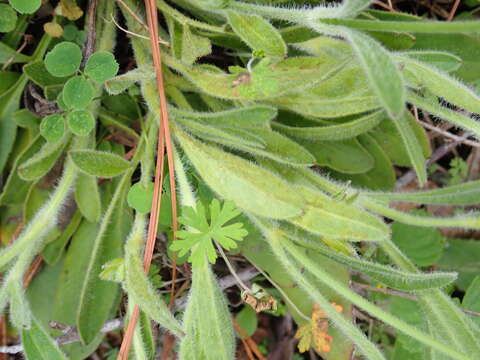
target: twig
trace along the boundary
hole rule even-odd
[[[447,21],[451,21],[453,18],[457,10],[460,3],[460,0],[456,0],[446,20]]]
[[[80,337],[78,333],[74,327],[68,329],[65,334],[60,337],[54,339],[60,345],[67,344],[80,341]],[[123,320],[119,319],[113,319],[113,320],[106,322],[99,332],[103,333],[107,333],[120,328],[123,326]],[[0,346],[0,353],[15,354],[19,353],[23,351],[23,345],[14,345],[12,346]]]
[[[87,39],[83,51],[82,68],[84,67],[87,60],[90,55],[95,51],[96,33],[96,18],[97,0],[90,0],[88,10],[88,26]]]
[[[430,130],[452,139],[460,143],[473,147],[480,147],[480,143],[471,140],[465,139],[440,128],[431,125],[425,122],[421,121],[418,122],[424,127]]]
[[[32,38],[33,38],[32,35],[26,34],[24,36],[24,40],[22,44],[16,51],[4,64],[1,69],[3,71],[7,69],[10,64],[14,61],[15,57],[23,51],[27,44],[31,42]]]
[[[224,252],[222,247],[215,241],[215,244],[222,257],[226,264],[231,274],[237,281],[242,290],[246,291],[250,291],[249,287],[239,278],[235,270],[231,264],[228,258]]]

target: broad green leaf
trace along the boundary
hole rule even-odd
[[[93,80],[97,82],[102,83],[107,80],[111,79],[117,74],[119,67],[118,63],[117,63],[113,54],[109,52],[105,51],[97,51],[90,56],[86,62],[84,71],[87,76]]]
[[[68,80],[65,84],[64,88],[62,92],[63,96],[63,100],[65,104],[68,108],[75,109],[83,109],[89,105],[93,99],[94,95],[94,88],[84,77],[80,76],[75,76]]]
[[[93,176],[88,174],[80,173],[78,176],[77,181],[75,187],[75,201],[79,209],[82,214],[88,221],[93,222],[98,222],[101,216],[102,212],[102,208],[99,189],[98,180]]]
[[[405,55],[412,59],[416,60],[425,65],[431,65],[435,68],[447,72],[452,72],[458,70],[461,66],[463,62],[461,58],[457,56],[447,52],[439,51],[406,51],[402,53],[403,57]]]
[[[264,53],[266,56],[282,58],[286,57],[287,53],[287,47],[280,34],[276,28],[272,26],[269,22],[258,15],[252,14],[241,13],[233,11],[227,11],[227,15],[228,21],[233,30],[252,50]]]
[[[26,181],[30,181],[38,179],[47,174],[54,165],[61,155],[68,141],[68,137],[63,140],[53,143],[45,143],[40,150],[23,162],[18,165],[18,174],[20,178]]]
[[[456,126],[466,130],[471,131],[480,139],[480,122],[476,120],[471,117],[465,116],[456,111],[446,108],[435,102],[435,103],[430,100],[417,95],[412,92],[408,92],[408,101],[421,109],[428,112],[433,115],[437,116],[442,119],[446,120]]]
[[[193,64],[199,57],[205,56],[211,53],[212,49],[211,43],[209,39],[205,37],[197,35],[193,33],[188,25],[184,25],[182,33],[181,52],[181,57],[182,61],[189,65]]]
[[[477,275],[472,281],[466,291],[462,301],[462,306],[463,308],[471,311],[480,312],[480,303],[478,300],[480,297],[480,275]],[[470,318],[480,327],[480,319],[477,317]]]
[[[22,330],[22,343],[27,360],[67,360],[67,358],[47,332],[38,322],[37,320],[33,320],[31,330]]]
[[[206,360],[229,360],[235,358],[235,340],[231,317],[226,301],[208,262],[205,260],[201,266],[194,268],[192,276],[192,284],[186,311],[184,315],[184,324],[186,335],[180,344],[180,351],[179,356],[181,360],[191,359],[200,357]]]
[[[327,141],[332,141],[348,139],[368,131],[378,125],[382,119],[383,111],[376,111],[376,112],[358,117],[357,119],[336,125],[331,125],[319,127],[295,127],[284,125],[277,123],[272,124],[273,128],[285,134],[293,137],[316,141],[322,140]]]
[[[348,39],[355,53],[361,64],[369,82],[370,86],[380,102],[391,118],[400,118],[405,110],[406,93],[402,76],[393,57],[373,39],[358,32],[353,30],[342,29],[341,31]],[[382,68],[382,72],[377,70]]]
[[[40,124],[40,134],[49,142],[56,142],[60,141],[63,137],[65,133],[65,120],[62,115],[57,114],[53,114],[47,116],[43,118]]]
[[[255,332],[258,326],[258,321],[256,312],[250,306],[246,305],[242,309],[235,317],[235,319],[239,326],[246,332],[248,336],[252,336]],[[241,335],[237,333],[237,336],[242,337]]]
[[[328,78],[345,65],[345,62],[335,62],[330,59],[307,57],[288,58],[282,61],[269,64],[268,59],[264,59],[252,69],[251,74],[246,71],[234,74],[227,74],[204,70],[200,67],[188,67],[178,63],[170,64],[174,59],[166,57],[166,62],[186,76],[190,81],[204,92],[210,95],[225,99],[250,100],[263,100],[301,91],[313,86]]]
[[[131,176],[131,170],[122,176],[114,191],[113,196],[107,196],[108,206],[101,221],[90,252],[88,254],[87,266],[82,279],[77,285],[77,294],[79,301],[76,323],[79,334],[83,343],[88,344],[94,340],[102,326],[115,312],[114,306],[117,302],[119,293],[117,284],[99,278],[102,265],[113,259],[120,257],[122,253],[122,246],[129,227],[131,223],[131,217],[126,204],[126,197]]]
[[[408,257],[416,264],[420,266],[428,266],[436,264],[440,259],[444,250],[444,239],[440,232],[437,229],[414,226],[396,222],[392,224],[392,240],[400,249]]]
[[[458,279],[456,282],[457,287],[464,291],[468,288],[474,279],[478,274],[480,270],[480,244],[478,241],[463,239],[448,239],[442,256],[437,265],[439,269],[450,271],[455,271],[459,273]]]
[[[58,238],[53,241],[48,243],[42,252],[42,256],[45,261],[51,266],[57,264],[60,259],[67,244],[70,239],[77,230],[79,226],[82,219],[82,214],[77,210],[66,227]]]
[[[425,204],[465,205],[474,205],[480,203],[480,181],[472,181],[464,183],[431,190],[395,193],[369,193],[368,196],[376,199],[393,201],[410,202]]]
[[[346,139],[348,140],[334,141],[318,141],[296,140],[315,157],[317,165],[326,166],[341,173],[350,174],[354,174],[365,173],[371,170],[375,166],[375,161],[371,154],[363,147],[357,139]]]
[[[127,198],[128,205],[134,209],[138,212],[143,213],[149,213],[151,209],[154,190],[154,184],[150,182],[145,186],[141,181],[132,185],[129,190]]]
[[[91,150],[76,150],[68,152],[76,166],[84,172],[91,175],[99,177],[108,178],[116,176],[126,171],[131,165],[128,161],[116,154],[106,152]]]
[[[302,198],[292,190],[288,184],[270,172],[246,160],[223,151],[213,146],[206,145],[177,131],[176,135],[185,153],[207,185],[214,191],[227,200],[233,200],[238,207],[269,218],[287,218],[299,215],[302,210]]]
[[[27,64],[23,67],[23,71],[28,78],[39,86],[43,87],[55,85],[63,85],[69,77],[58,77],[51,74],[47,71],[45,64],[43,60],[36,60],[38,61],[31,62]]]
[[[22,179],[18,171],[18,167],[32,157],[37,154],[45,143],[45,140],[39,134],[26,149],[18,156],[13,165],[9,175],[5,183],[0,196],[0,205],[15,204],[21,204],[25,199],[29,190],[31,183]]]
[[[68,126],[72,133],[78,136],[85,136],[89,134],[93,130],[95,126],[95,119],[92,113],[88,110],[76,110],[71,112],[67,116],[67,120]]]
[[[38,10],[41,5],[41,0],[9,0],[10,5],[21,14],[32,14],[36,11]]]
[[[369,133],[383,150],[393,164],[401,166],[412,166],[405,144],[399,134],[395,124],[391,119],[386,118],[375,128]],[[412,127],[416,137],[423,149],[423,156],[427,158],[431,155],[430,141],[424,129],[413,117],[407,116],[406,118],[410,123],[410,127]]]
[[[238,107],[227,110],[212,113],[210,112],[200,112],[188,111],[183,109],[171,108],[172,113],[176,116],[201,122],[210,125],[222,127],[265,127],[269,125],[271,121],[277,114],[277,110],[273,107],[262,105],[255,105],[257,106]]]
[[[359,209],[342,201],[335,200],[320,192],[307,187],[296,186],[294,191],[298,193],[303,197],[305,206],[302,215],[288,219],[288,221],[306,230],[326,238],[333,239],[339,239],[351,241],[382,241],[389,237],[390,231],[380,218]]]
[[[7,61],[13,63],[11,64],[18,63],[23,63],[28,62],[31,58],[32,57],[21,54],[17,54],[15,49],[13,49],[9,46],[6,44],[2,42],[0,42],[0,63],[3,64],[7,62]]]
[[[450,272],[419,273],[409,272],[384,265],[360,259],[357,257],[349,256],[325,246],[320,239],[307,232],[300,229],[282,225],[282,227],[292,239],[300,245],[318,252],[322,255],[327,257],[354,270],[369,276],[373,279],[380,282],[389,287],[404,291],[420,291],[428,289],[444,287],[456,279],[456,273]]]
[[[126,278],[124,286],[131,300],[141,308],[148,316],[175,335],[181,337],[183,333],[181,324],[175,318],[160,295],[154,289],[144,271],[143,264],[142,247],[145,240],[145,229],[146,223],[144,215],[138,213],[125,247],[126,256],[125,269],[125,274]]]
[[[480,113],[480,97],[472,90],[457,80],[451,77],[446,73],[442,71],[431,67],[424,63],[407,58],[403,58],[402,60],[405,64],[406,71],[411,72],[416,85],[419,85],[427,89],[437,96],[442,98],[449,102],[474,113]]]
[[[117,95],[123,92],[133,85],[139,81],[146,81],[154,79],[155,74],[153,67],[149,66],[145,66],[137,68],[108,80],[105,83],[105,87],[108,93],[112,95]]]
[[[392,119],[399,133],[411,163],[417,175],[419,184],[421,186],[425,185],[427,180],[427,174],[424,153],[421,142],[417,138],[414,128],[410,125],[413,120],[413,116],[410,112],[406,111],[399,117]]]
[[[0,4],[0,32],[9,32],[15,29],[15,27],[17,20],[17,15],[16,13],[9,5],[5,4]]]
[[[20,76],[21,75],[17,73],[12,71],[0,71],[0,95],[2,94],[13,86]]]
[[[374,166],[369,171],[359,174],[343,174],[331,172],[335,177],[342,180],[351,181],[354,186],[375,190],[393,190],[395,183],[395,175],[393,167],[390,161],[385,153],[375,140],[371,136],[364,134],[357,137],[361,145],[374,159]]]
[[[81,49],[77,44],[70,42],[61,42],[54,47],[45,57],[45,64],[46,68],[51,75],[58,77],[63,77],[72,75],[76,73],[79,69],[82,57]]]

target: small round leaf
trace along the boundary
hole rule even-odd
[[[50,36],[53,37],[57,38],[61,37],[63,33],[63,29],[58,23],[52,22],[47,22],[49,23],[45,23],[43,27],[45,32]]]
[[[9,5],[5,4],[0,4],[0,32],[9,32],[13,30],[14,30],[16,23],[17,19],[17,15],[16,13]]]
[[[80,136],[85,136],[89,134],[95,126],[95,119],[93,115],[90,111],[86,110],[77,110],[70,113],[67,117],[67,121],[69,128],[73,134]]]
[[[127,198],[128,205],[140,213],[146,213],[150,212],[152,203],[154,187],[154,183],[149,183],[146,187],[139,182],[131,186],[131,187],[128,193]]]
[[[63,100],[65,104],[68,108],[77,109],[82,109],[88,106],[91,102],[93,98],[94,94],[94,89],[92,85],[84,77],[80,76],[76,76],[66,81],[63,91]]]
[[[49,73],[55,76],[59,77],[63,77],[72,75],[79,69],[82,57],[81,49],[77,44],[70,42],[61,42],[54,47],[46,56],[45,61],[45,65]]]
[[[101,83],[112,78],[117,74],[119,67],[118,63],[117,63],[113,54],[109,52],[104,51],[100,51],[93,54],[89,57],[85,66],[85,74],[95,81]]]
[[[78,29],[74,24],[69,24],[65,26],[63,30],[63,36],[66,40],[70,41],[74,41],[78,35],[79,30]]]
[[[63,137],[65,130],[64,118],[58,114],[54,114],[46,116],[42,120],[40,126],[40,132],[43,137],[49,142],[54,142],[59,141]]]
[[[31,14],[38,10],[41,5],[41,0],[9,0],[10,3],[12,7],[20,13],[25,14]]]
[[[64,103],[63,96],[63,92],[60,92],[57,97],[56,102],[57,100],[57,105],[60,110],[67,111],[68,109],[67,105]]]

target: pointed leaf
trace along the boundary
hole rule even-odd
[[[108,178],[116,176],[126,171],[132,165],[127,160],[115,154],[106,152],[91,150],[76,150],[69,152],[70,157],[78,168],[88,174],[99,177]]]

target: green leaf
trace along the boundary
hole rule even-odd
[[[68,126],[72,133],[79,136],[85,136],[89,134],[93,130],[95,126],[95,119],[93,115],[90,111],[86,110],[78,110],[70,112],[67,116],[67,120]]]
[[[102,280],[106,280],[121,283],[125,281],[125,258],[118,258],[111,260],[103,265],[102,266],[102,270],[99,275]]]
[[[40,132],[43,137],[49,142],[56,142],[62,139],[65,133],[65,121],[62,115],[57,114],[53,114],[47,116],[42,119],[40,126]]]
[[[405,254],[416,264],[420,266],[429,266],[437,263],[442,256],[444,245],[444,239],[440,232],[437,229],[414,226],[395,222],[392,226],[392,240],[400,249]]]
[[[384,113],[381,111],[377,111],[370,114],[364,115],[350,121],[335,125],[331,125],[319,127],[296,127],[288,126],[277,123],[273,123],[273,128],[289,136],[315,141],[321,140],[332,141],[348,139],[354,137],[370,130],[379,124]]]
[[[153,287],[144,270],[143,263],[143,256],[142,252],[145,239],[145,231],[146,223],[144,215],[137,213],[134,224],[125,247],[126,258],[125,269],[125,288],[132,302],[139,305],[140,309],[147,315],[163,327],[167,329],[178,337],[182,337],[183,333],[181,324],[175,319],[162,298]]]
[[[87,76],[98,83],[102,83],[114,77],[117,73],[119,69],[119,66],[113,54],[109,52],[105,51],[99,51],[92,54],[88,59],[85,65],[84,71]]]
[[[65,84],[64,88],[62,92],[63,96],[63,100],[65,104],[68,108],[77,109],[83,109],[89,105],[93,99],[94,95],[94,89],[92,85],[84,77],[80,76],[75,76],[68,80]]]
[[[207,55],[211,53],[212,49],[211,43],[209,39],[205,37],[196,35],[192,33],[188,25],[184,25],[182,33],[181,50],[181,58],[183,62],[190,65],[194,63],[197,59],[203,56]]]
[[[480,181],[472,181],[456,185],[448,186],[436,189],[430,190],[412,192],[390,193],[369,193],[368,196],[376,199],[393,201],[410,202],[425,204],[463,205],[474,205],[480,203]]]
[[[227,200],[233,200],[238,207],[269,218],[286,218],[298,215],[302,212],[302,198],[292,191],[288,184],[272,173],[248,161],[225,152],[213,146],[204,144],[187,136],[183,133],[175,132],[184,151],[204,181],[214,191]],[[225,176],[228,176],[229,181],[225,181]]]
[[[54,76],[59,77],[63,77],[72,75],[78,71],[79,69],[82,57],[82,53],[80,48],[77,44],[70,42],[61,42],[54,47],[45,57],[45,65],[49,73]]]
[[[36,60],[38,61],[31,62],[27,64],[23,67],[23,71],[28,78],[39,86],[43,87],[55,85],[63,85],[67,81],[68,77],[58,77],[51,74],[47,71],[46,67],[45,62],[41,60]]]
[[[477,275],[472,281],[467,289],[462,301],[462,306],[463,308],[471,311],[480,312],[480,303],[478,299],[480,299],[480,275]],[[480,319],[474,315],[471,319],[480,327]]]
[[[276,28],[272,26],[269,22],[258,15],[252,14],[239,13],[234,11],[228,11],[226,12],[229,23],[234,31],[252,50],[263,52],[266,56],[282,58],[286,57],[287,53],[287,47],[282,37]]]
[[[38,151],[29,158],[20,164],[18,168],[18,174],[21,179],[28,181],[36,180],[46,175],[55,164],[61,155],[67,142],[65,138],[65,141],[60,141],[53,143],[45,143],[39,151]]]
[[[228,308],[226,300],[215,278],[210,266],[207,261],[203,261],[198,267],[193,268],[192,283],[189,299],[184,316],[184,326],[186,335],[180,344],[180,350],[179,357],[183,360],[199,358],[207,360],[229,360],[235,358],[235,340],[231,317]]]
[[[9,5],[5,4],[0,4],[0,32],[9,32],[15,29],[15,27],[17,20],[17,15],[16,13]]]
[[[367,134],[364,134],[357,137],[361,145],[374,159],[374,166],[369,171],[358,174],[343,174],[332,172],[335,177],[342,180],[350,180],[353,185],[364,188],[375,190],[393,190],[395,183],[395,173],[391,162],[385,153],[375,140],[374,138]]]
[[[32,328],[29,330],[22,330],[22,343],[27,360],[67,360],[67,358],[47,332],[38,321],[34,319],[32,323]]]
[[[341,173],[348,174],[357,174],[366,173],[374,167],[375,161],[371,154],[366,150],[356,138],[338,141],[318,141],[296,140],[315,157],[317,166],[326,166]]]
[[[13,8],[22,14],[32,14],[36,11],[38,10],[41,5],[41,0],[9,0],[9,2]]]
[[[106,152],[91,150],[76,150],[68,152],[69,154],[75,164],[79,169],[88,174],[99,177],[108,178],[116,176],[126,171],[132,165],[128,161],[116,154]]]
[[[79,173],[75,187],[75,201],[79,209],[82,214],[88,221],[93,222],[98,222],[101,216],[102,212],[102,208],[99,189],[98,180],[93,176],[83,173]]]
[[[441,51],[406,51],[401,54],[407,56],[412,59],[417,60],[421,63],[431,65],[435,68],[447,72],[452,72],[457,70],[462,66],[463,60],[459,57],[450,53]]]
[[[195,209],[191,207],[186,207],[182,209],[182,216],[179,217],[178,221],[188,229],[175,232],[178,240],[174,241],[169,248],[174,251],[179,251],[180,258],[191,251],[188,261],[192,263],[193,267],[200,267],[207,258],[210,263],[215,263],[217,256],[213,242],[215,241],[228,251],[237,247],[236,241],[241,241],[248,233],[243,227],[242,223],[225,224],[242,213],[235,208],[234,202],[226,201],[222,207],[217,199],[213,199],[209,208],[209,218],[207,215],[204,207],[201,202],[197,202]]]
[[[338,62],[331,59],[307,57],[294,57],[270,64],[268,59],[264,59],[252,69],[251,74],[246,71],[234,74],[227,74],[204,70],[200,67],[190,67],[177,63],[170,65],[181,73],[202,91],[209,95],[225,99],[250,100],[263,100],[301,91],[309,88],[327,79],[344,66],[346,62]],[[173,58],[165,57],[166,63],[173,62]]]
[[[424,63],[407,58],[403,58],[402,61],[406,65],[405,69],[413,75],[413,80],[417,86],[418,85],[427,89],[437,96],[442,98],[451,103],[474,113],[480,113],[480,98],[474,91],[442,71],[434,68]]]
[[[0,42],[0,63],[3,64],[7,62],[11,62],[12,64],[17,63],[23,63],[27,62],[31,60],[31,57],[22,54],[18,54],[15,49],[13,49],[9,46],[2,42]]]
[[[102,265],[122,255],[122,247],[131,223],[131,215],[126,205],[126,198],[132,170],[124,174],[115,188],[113,196],[109,196],[104,200],[108,201],[108,206],[96,232],[94,240],[91,244],[91,250],[87,252],[86,267],[82,277],[77,286],[77,296],[79,300],[78,311],[76,315],[76,324],[82,342],[88,344],[95,339],[103,325],[115,312],[114,305],[118,303],[119,289],[117,284],[99,279]]]
[[[442,106],[436,102],[433,102],[429,99],[424,98],[413,93],[414,92],[408,92],[408,101],[419,108],[432,114],[451,123],[460,128],[464,129],[468,131],[472,131],[480,139],[480,122],[471,117],[463,115],[456,111],[447,108]]]
[[[391,230],[385,225],[381,219],[371,214],[367,213],[344,202],[333,199],[322,193],[305,186],[297,186],[294,190],[303,197],[305,206],[302,215],[288,219],[288,221],[306,230],[326,238],[333,239],[338,239],[350,241],[382,241],[388,238]]]
[[[423,148],[415,133],[414,128],[410,125],[413,120],[413,115],[406,110],[401,117],[392,119],[401,137],[408,155],[411,163],[417,175],[419,184],[421,186],[425,186],[427,179],[427,173]]]
[[[258,321],[256,312],[252,308],[251,306],[244,306],[236,316],[235,319],[239,326],[246,332],[248,336],[252,336],[255,332],[258,326]],[[237,336],[241,337],[241,335],[237,333]]]
[[[303,230],[282,224],[282,229],[284,229],[290,238],[303,247],[317,251],[322,255],[339,263],[353,270],[364,274],[392,288],[403,291],[421,291],[429,289],[444,287],[456,279],[456,273],[439,272],[427,273],[423,274],[401,270],[388,266],[364,260],[354,256],[349,256],[334,250],[323,244],[319,238]]]
[[[154,188],[154,184],[150,182],[146,186],[141,181],[132,185],[128,193],[127,200],[129,206],[134,209],[138,212],[143,213],[150,213],[153,199]]]
[[[392,56],[374,40],[367,36],[353,30],[342,29],[341,33],[345,35],[349,41],[365,72],[371,88],[388,114],[392,118],[399,118],[405,110],[406,93],[402,76]],[[377,70],[382,68],[382,72]]]
[[[460,239],[448,239],[442,256],[437,265],[439,269],[450,271],[455,271],[459,273],[458,279],[456,282],[457,287],[464,291],[468,288],[474,279],[479,274],[480,268],[480,242],[472,240]]]

